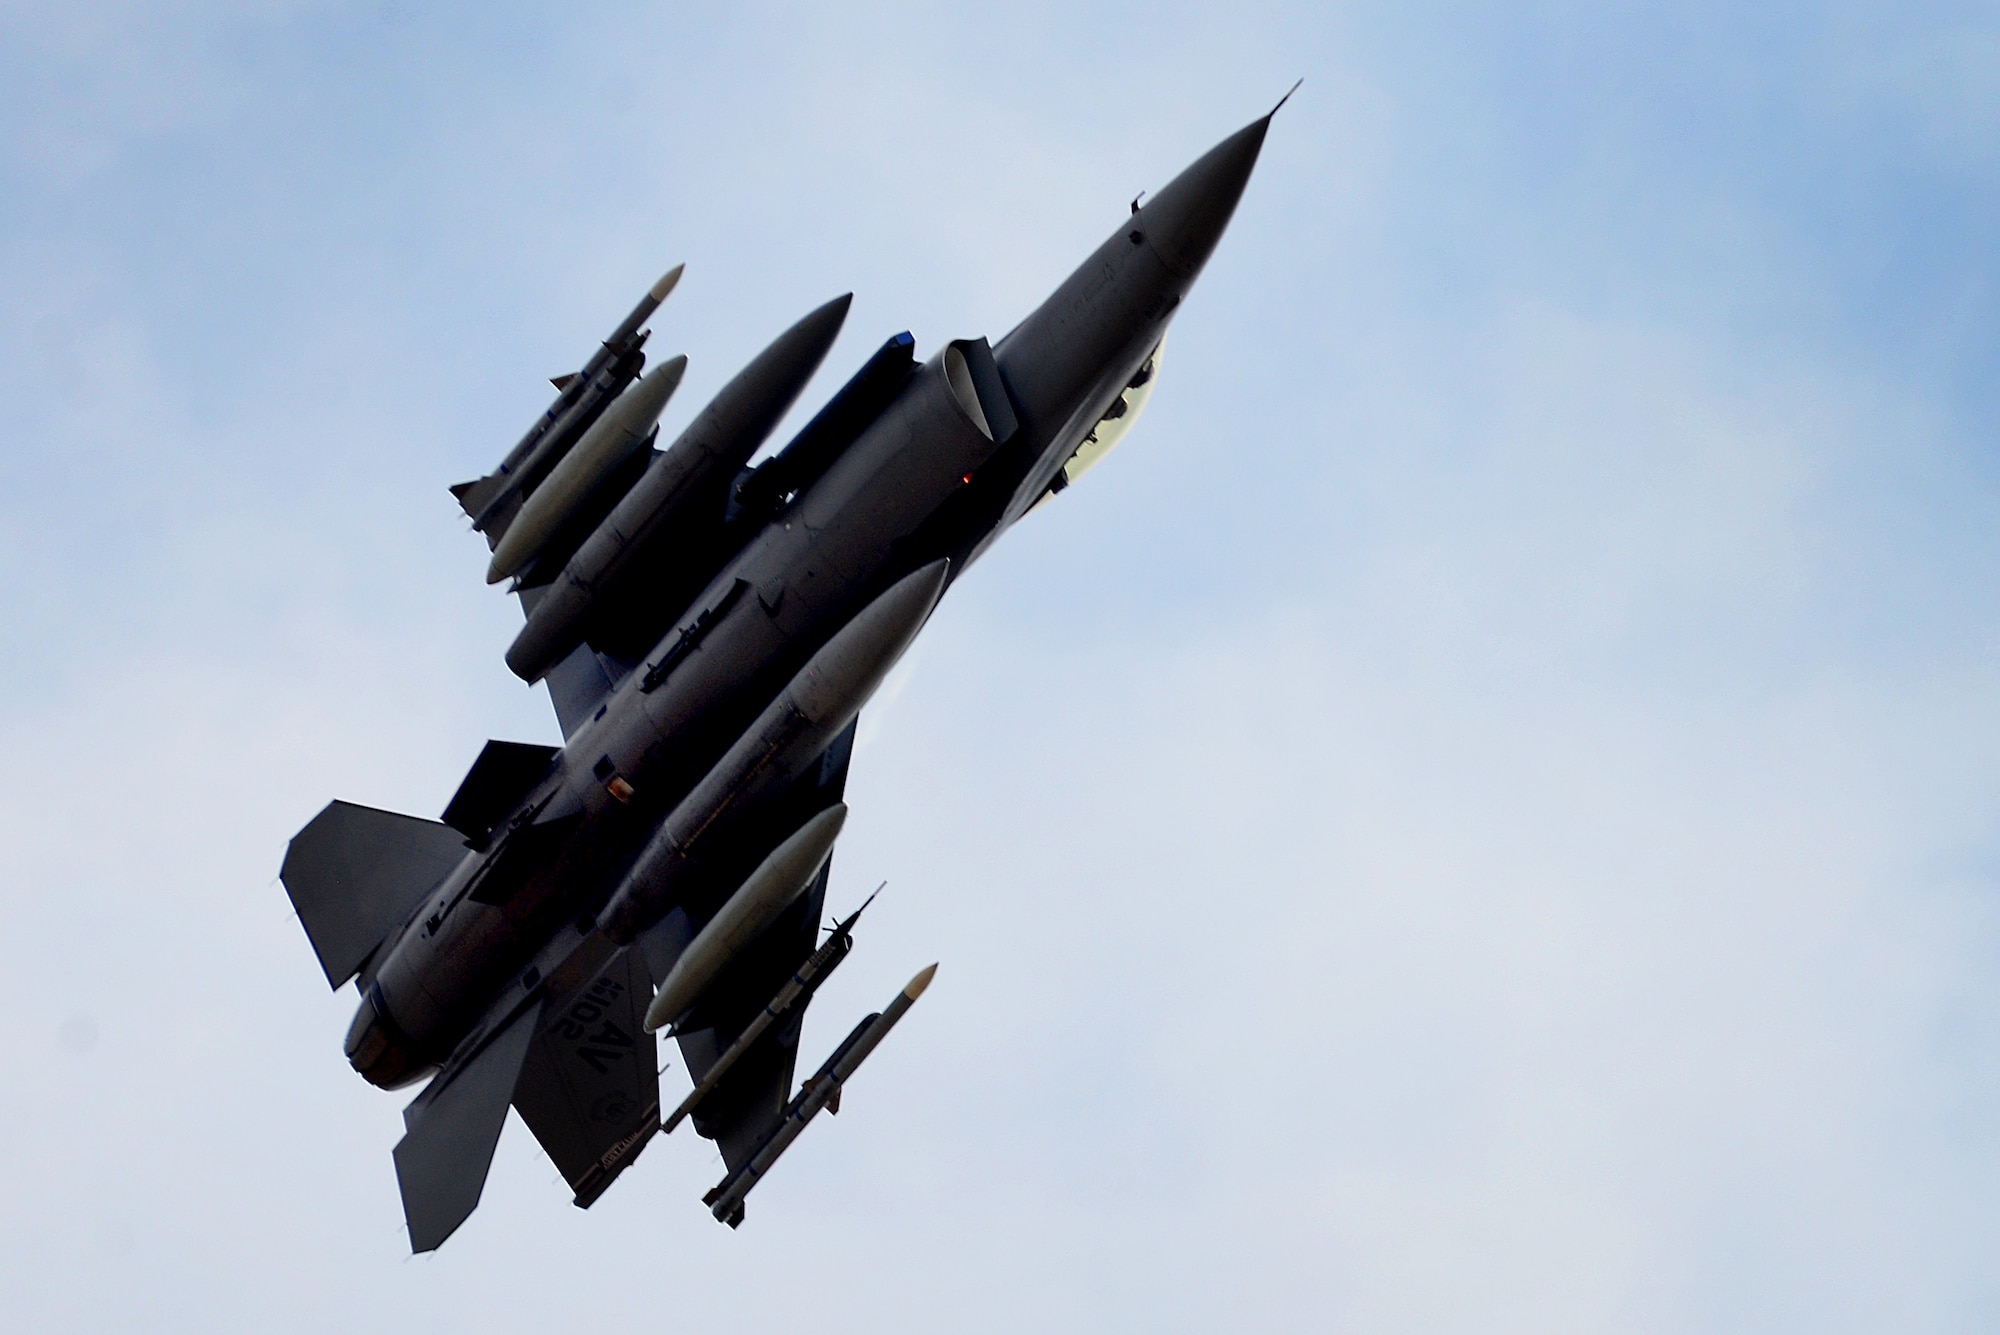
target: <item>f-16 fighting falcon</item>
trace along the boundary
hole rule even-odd
[[[1269,114],[1225,139],[1133,212],[1061,286],[1002,340],[954,339],[920,363],[909,332],[889,337],[782,450],[749,463],[824,359],[848,311],[846,295],[805,314],[727,383],[665,450],[656,449],[657,421],[683,375],[682,356],[645,370],[646,323],[681,275],[667,273],[576,374],[556,378],[556,400],[491,474],[451,489],[491,551],[487,582],[511,581],[527,618],[505,661],[522,680],[548,686],[565,744],[487,743],[436,821],[334,801],[293,837],[280,874],[330,985],[356,980],[361,1000],[344,1047],[353,1069],[384,1090],[429,1081],[409,1105],[394,1159],[413,1250],[435,1250],[476,1208],[509,1106],[514,1107],[587,1208],[660,1132],[687,1120],[720,1148],[726,1175],[706,1200],[719,1221],[740,1224],[746,1195],[925,989],[931,968],[859,1025],[794,1096],[791,1087],[805,1007],[850,949],[858,910],[818,941],[858,713],[953,581],[1019,518],[1072,483],[1117,443],[1152,391],[1164,332],[1227,226],[1266,137]],[[676,1038],[694,1089],[663,1122],[654,1032]]]

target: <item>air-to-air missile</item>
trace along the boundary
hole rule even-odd
[[[668,450],[656,457],[642,476],[568,562],[539,599],[506,656],[509,667],[526,680],[535,681],[583,641],[593,609],[602,616],[606,609],[599,594],[614,590],[622,575],[670,562],[681,551],[692,547],[723,521],[725,489],[789,409],[823,359],[842,326],[852,298],[846,294],[809,313],[769,345],[715,396]]]
[[[515,1108],[588,1207],[662,1128],[654,1030],[670,1025],[695,1087],[667,1124],[686,1119],[720,1147],[729,1175],[710,1201],[720,1219],[740,1221],[742,1197],[915,998],[929,974],[856,1030],[799,1095],[788,1099],[806,1002],[850,947],[851,919],[817,946],[857,716],[953,581],[1008,528],[1097,460],[1152,391],[1162,337],[1231,218],[1270,124],[1268,115],[1226,139],[1134,210],[1067,280],[999,342],[955,338],[921,361],[909,332],[887,338],[781,450],[751,462],[824,359],[849,310],[845,295],[800,318],[722,388],[663,452],[649,446],[685,361],[676,357],[644,377],[646,323],[682,274],[662,278],[491,473],[452,491],[491,549],[489,578],[511,581],[528,619],[506,656],[518,676],[547,684],[562,729],[562,746],[489,741],[436,822],[335,801],[294,837],[280,873],[329,983],[361,992],[345,1048],[355,1070],[385,1089],[430,1080],[408,1107],[395,1160],[414,1249],[434,1249],[476,1206],[507,1108]]]
[[[554,378],[558,397],[488,477],[452,488],[478,530],[490,530],[497,518],[510,514],[509,504],[525,489],[532,489],[559,457],[643,369],[646,334],[641,328],[678,284],[686,266],[677,265],[662,276],[578,372]]]
[[[524,502],[492,553],[486,582],[495,584],[515,574],[533,558],[617,468],[645,448],[655,431],[655,424],[685,373],[687,357],[678,355],[645,375],[605,408]]]
[[[928,987],[938,967],[934,963],[917,973],[883,1011],[863,1018],[785,1108],[781,1120],[750,1157],[703,1198],[717,1219],[735,1229],[744,1217],[744,1198],[821,1110],[837,1114],[844,1085]]]
[[[662,1134],[670,1133],[700,1104],[772,1025],[786,1018],[796,1006],[802,1005],[851,953],[853,946],[852,930],[873,899],[873,894],[856,910],[832,928],[826,941],[808,957],[717,1059],[661,1127]]]

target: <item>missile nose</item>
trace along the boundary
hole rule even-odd
[[[1145,241],[1175,274],[1189,281],[1198,274],[1226,228],[1257,161],[1274,110],[1225,139],[1174,178],[1141,208],[1136,221]]]

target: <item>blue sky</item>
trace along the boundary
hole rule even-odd
[[[0,1297],[17,1329],[538,1329],[615,1321],[838,1329],[1974,1330],[1994,1324],[2000,1021],[1996,187],[2000,187],[2000,20],[1982,6],[1463,5],[850,7],[425,6],[388,4],[0,5],[0,556],[3,560],[0,1004]],[[402,1101],[364,1087],[339,1056],[352,996],[328,996],[274,876],[287,837],[331,796],[432,815],[487,736],[553,741],[554,718],[499,662],[518,621],[444,489],[487,469],[660,270],[688,262],[653,344],[691,357],[669,431],[799,313],[851,288],[849,328],[802,413],[884,336],[1002,334],[1154,187],[1301,77],[1230,233],[1177,323],[1147,418],[1100,471],[1012,533],[954,592],[865,728],[832,898],[892,884],[806,1031],[810,1056],[934,957],[937,987],[728,1234],[698,1204],[720,1167],[705,1142],[660,1142],[596,1209],[578,1213],[519,1124],[506,1132],[481,1211],[436,1257],[407,1259],[390,1161]]]

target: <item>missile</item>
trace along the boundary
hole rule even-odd
[[[675,266],[660,278],[579,371],[557,379],[559,397],[509,454],[496,473],[504,476],[514,474],[536,443],[590,385],[599,372],[626,350],[641,326],[658,308],[677,285],[684,271],[685,264]]]
[[[940,558],[898,581],[849,621],[806,664],[659,827],[610,898],[599,920],[599,928],[618,945],[628,944],[674,906],[681,883],[707,846],[706,840],[729,819],[788,782],[813,761],[858,712],[920,630],[944,587],[950,563]]]
[[[748,1161],[703,1197],[716,1219],[735,1229],[744,1217],[744,1198],[822,1109],[837,1114],[843,1086],[929,986],[938,966],[934,963],[917,974],[883,1011],[864,1018],[785,1108],[781,1122]]]
[[[683,378],[687,357],[678,355],[644,376],[606,409],[525,501],[493,551],[487,575],[489,585],[500,582],[526,565],[587,499],[605,476],[643,448],[666,404]]]
[[[849,808],[837,802],[816,815],[778,845],[682,951],[645,1013],[644,1028],[650,1034],[682,1017],[743,948],[756,939],[810,884],[831,852]]]
[[[573,556],[534,609],[507,654],[508,665],[526,681],[536,680],[580,643],[597,596],[656,544],[670,539],[706,500],[721,514],[721,490],[757,450],[814,374],[841,328],[851,300],[851,293],[822,305],[781,334],[719,392],[667,451],[663,452]]]
[[[606,348],[614,347],[637,332],[638,328],[664,301],[677,285],[684,272],[685,264],[678,264],[662,276],[606,341]],[[582,375],[588,375],[591,368],[587,365]],[[602,350],[592,360],[604,355]]]
[[[686,266],[677,265],[661,277],[578,372],[557,378],[558,396],[490,476],[451,488],[479,531],[485,531],[503,511],[503,502],[534,482],[588,424],[607,399],[618,393],[637,375],[645,360],[640,350],[647,336],[639,330],[677,285]]]
[[[782,1019],[802,998],[811,996],[853,949],[852,929],[874,898],[871,893],[869,899],[835,927],[827,940],[810,956],[708,1070],[685,1099],[661,1125],[661,1134],[669,1134],[709,1095],[735,1064],[777,1020]]]

